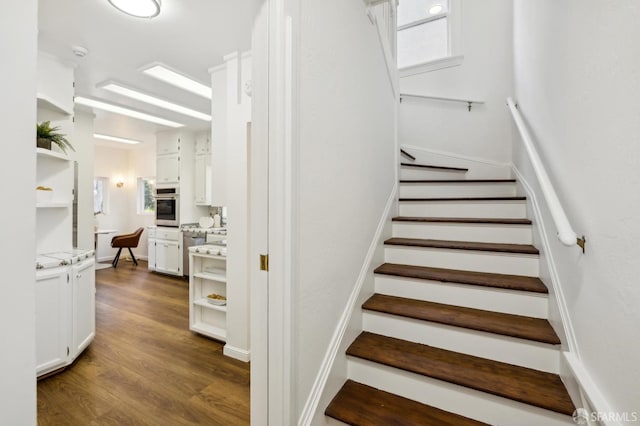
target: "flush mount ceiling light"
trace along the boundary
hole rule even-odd
[[[93,99],[77,96],[74,100],[76,104],[82,105],[118,114],[127,116],[149,122],[175,128],[181,127],[185,126],[183,124],[164,119],[159,117],[137,111],[127,108],[101,101]]]
[[[128,144],[137,144],[141,143],[141,141],[113,136],[94,133],[94,138],[106,140],[116,142]]]
[[[156,16],[160,13],[161,4],[161,0],[108,0],[115,8],[131,16],[145,18],[152,18]]]
[[[210,100],[212,99],[212,92],[211,87],[198,82],[178,72],[172,70],[161,64],[152,64],[140,70],[144,73],[148,75],[172,85],[196,94]]]
[[[441,13],[443,10],[443,6],[440,4],[436,4],[429,8],[428,12],[430,13],[428,14],[435,15]]]
[[[169,110],[205,121],[211,121],[212,117],[211,116],[195,110],[149,95],[133,89],[128,88],[120,84],[113,82],[107,82],[97,86],[106,90],[143,102]]]

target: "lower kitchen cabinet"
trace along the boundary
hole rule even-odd
[[[36,272],[36,368],[38,376],[66,365],[70,351],[70,342],[72,315],[70,308],[72,291],[67,267],[61,267]]]
[[[38,376],[54,371],[72,363],[92,341],[95,335],[95,262],[93,257],[74,264],[48,269],[44,269],[36,271],[36,371]]]
[[[154,271],[177,276],[182,276],[183,272],[183,267],[182,263],[183,255],[182,251],[181,230],[174,228],[159,228],[149,229],[148,250],[148,269]]]

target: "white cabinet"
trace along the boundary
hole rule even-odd
[[[197,155],[202,154],[206,154],[210,153],[210,132],[203,132],[195,135],[195,154]]]
[[[95,336],[95,258],[85,256],[74,256],[60,262],[61,266],[36,271],[36,372],[37,376],[52,372],[72,363],[92,341]]]
[[[181,140],[179,135],[175,132],[170,131],[168,132],[161,132],[157,134],[156,144],[157,150],[156,149],[157,155],[172,154],[178,154],[180,150],[180,144]]]
[[[207,206],[211,205],[211,159],[209,155],[205,153],[201,154],[196,154],[194,172],[195,170],[195,204],[201,206]]]
[[[72,352],[78,354],[84,350],[94,338],[95,334],[95,272],[93,259],[89,259],[72,266],[73,282],[72,290],[73,294],[73,341]]]
[[[148,266],[149,270],[178,276],[182,276],[182,242],[181,240],[182,234],[179,229],[159,227],[149,232],[148,248],[149,246],[148,257]]]
[[[158,155],[156,165],[157,167],[156,172],[157,184],[171,183],[178,184],[180,179],[180,157],[178,153],[173,154],[168,154]]]
[[[227,341],[227,305],[214,305],[209,302],[207,296],[213,293],[227,298],[226,257],[213,254],[220,247],[212,246],[201,246],[190,249],[189,303],[190,321],[190,330],[194,331],[221,341]],[[206,248],[211,247],[212,251]]]
[[[69,340],[70,336],[71,314],[70,306],[71,298],[71,288],[67,267],[60,267],[36,272],[36,370],[38,376],[65,366],[70,353],[70,345]]]

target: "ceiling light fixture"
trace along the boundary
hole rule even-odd
[[[188,77],[161,64],[156,63],[141,69],[142,72],[148,75],[160,80],[208,99],[212,99],[212,91],[211,87],[196,81]]]
[[[127,108],[101,101],[93,99],[77,96],[74,100],[76,104],[82,105],[118,114],[127,116],[141,120],[174,128],[183,127],[183,124],[164,119],[159,117],[137,111]]]
[[[161,5],[161,0],[108,0],[111,5],[124,13],[134,17],[147,18],[152,18],[156,16],[160,13]]]
[[[94,138],[106,140],[116,142],[128,144],[137,144],[141,143],[141,141],[113,136],[95,133],[93,136]]]
[[[117,83],[107,82],[97,86],[106,90],[143,102],[169,110],[205,121],[211,121],[212,117],[204,113],[167,101],[141,92],[133,89],[128,88]]]
[[[436,4],[429,8],[428,12],[430,13],[428,14],[435,15],[441,13],[443,10],[443,6],[440,4]]]

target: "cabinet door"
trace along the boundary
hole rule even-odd
[[[73,281],[73,323],[72,356],[75,357],[85,349],[93,339],[95,335],[95,276],[94,259],[92,258],[75,265],[72,267]]]
[[[157,134],[156,145],[157,148],[156,151],[158,155],[169,154],[175,154],[179,153],[180,145],[180,138],[178,134],[171,132],[163,132]]]
[[[182,267],[182,255],[179,243],[174,241],[162,241],[158,240],[156,243],[156,271],[176,275],[181,275]]]
[[[151,238],[148,241],[148,270],[155,271],[156,269],[156,240]]]
[[[206,193],[206,175],[207,155],[196,155],[195,164],[195,201],[196,205],[206,205],[207,200]]]
[[[201,154],[205,154],[210,152],[210,139],[209,132],[201,133],[196,136],[195,147],[195,155]]]
[[[71,286],[66,267],[37,271],[36,276],[36,364],[37,376],[49,372],[66,365],[69,355],[70,345],[71,313],[69,304],[71,297]]]
[[[157,156],[157,183],[161,184],[164,183],[179,183],[179,172],[180,168],[179,161],[179,154],[168,154],[166,155],[161,155]]]

